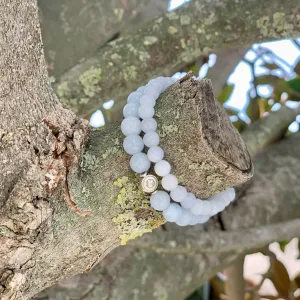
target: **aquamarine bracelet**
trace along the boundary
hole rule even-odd
[[[178,185],[178,180],[176,176],[171,173],[171,166],[168,161],[164,159],[164,150],[159,146],[160,137],[156,131],[157,127],[157,121],[153,118],[155,113],[154,109],[158,96],[177,80],[167,77],[158,77],[149,81],[147,85],[139,87],[136,91],[131,93],[128,98],[123,110],[124,119],[121,125],[121,129],[125,137],[123,144],[124,150],[131,155],[130,164],[131,169],[142,176],[141,186],[144,192],[151,194],[150,199],[150,203],[151,207],[158,211],[162,211],[164,217],[167,221],[176,223],[181,226],[194,225],[208,221],[210,217],[225,209],[226,206],[235,199],[235,190],[230,188],[205,200],[197,199],[195,195],[187,190],[184,186]],[[154,163],[154,170],[157,176],[162,177],[161,183],[163,190],[157,190],[158,186],[158,178],[154,175],[146,174],[151,167],[151,163]],[[148,149],[147,154],[143,152],[145,145]],[[141,132],[145,135],[141,138]]]

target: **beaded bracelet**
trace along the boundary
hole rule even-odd
[[[154,108],[156,101],[160,94],[177,80],[167,77],[158,77],[155,79],[150,80],[146,86],[142,86],[128,96],[127,103],[124,107],[123,111],[124,119],[121,125],[122,132],[126,137],[123,143],[124,150],[131,155],[130,164],[131,169],[142,176],[141,186],[144,192],[150,194],[150,203],[151,207],[158,211],[162,211],[165,219],[170,222],[174,222],[179,226],[194,225],[206,222],[212,216],[225,209],[226,206],[235,199],[235,190],[230,188],[205,200],[197,199],[193,193],[188,192],[186,188],[178,184],[178,180],[176,176],[171,173],[171,165],[164,159],[164,152],[162,148],[158,146],[160,138],[156,131],[157,127],[157,122],[153,117],[155,113]],[[158,180],[156,176],[147,173],[151,166],[154,162],[154,170],[156,174],[162,178],[161,183],[163,190],[157,190],[158,186]],[[142,152],[145,146],[148,148],[147,154]],[[144,132],[143,138],[139,135]]]

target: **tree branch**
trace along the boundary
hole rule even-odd
[[[143,195],[139,187],[139,178],[133,175],[129,168],[128,157],[122,149],[122,136],[119,124],[93,132],[82,159],[80,168],[73,167],[68,173],[68,184],[71,196],[79,208],[92,210],[92,214],[83,218],[77,215],[66,206],[61,193],[62,183],[54,181],[52,196],[42,194],[44,199],[51,200],[50,208],[55,212],[47,218],[48,225],[47,230],[34,245],[34,251],[30,252],[29,264],[26,259],[27,268],[22,271],[22,281],[15,286],[6,278],[3,300],[17,294],[20,299],[29,297],[44,287],[52,284],[59,279],[85,271],[90,268],[120,243],[124,244],[129,240],[148,232],[165,222],[161,214],[150,208],[148,198]],[[157,114],[162,145],[167,158],[174,167],[173,171],[187,187],[201,197],[207,197],[230,186],[236,185],[246,181],[252,176],[252,165],[250,157],[240,136],[234,128],[222,107],[215,101],[210,80],[193,80],[189,74],[185,79],[177,82],[162,95],[158,102]],[[55,164],[51,164],[51,174],[57,175],[64,171],[60,162],[64,162],[69,153],[60,155],[61,140],[57,139],[59,143],[55,151]],[[2,263],[6,269],[13,268],[4,249],[4,259]],[[47,126],[56,134],[56,123],[47,122]],[[50,176],[44,170],[39,176]],[[8,201],[3,212],[10,209]]]
[[[118,104],[133,90],[154,76],[162,75],[169,69],[182,64],[182,62],[188,63],[193,61],[202,55],[207,55],[209,51],[248,45],[254,42],[258,42],[286,37],[298,37],[300,28],[296,16],[299,12],[299,8],[297,0],[287,2],[283,0],[277,1],[268,0],[264,1],[249,0],[241,0],[237,2],[232,0],[223,1],[215,0],[206,2],[197,0],[189,3],[175,11],[167,13],[153,21],[133,36],[119,39],[103,47],[93,56],[66,72],[55,85],[55,89],[61,100],[75,112],[82,116],[89,114],[98,108],[100,104],[110,99],[114,99]]]
[[[147,0],[127,0],[125,7],[120,0],[103,1],[89,0],[88,3],[78,0],[54,0],[50,2],[46,0],[38,0],[40,12],[41,27],[46,59],[48,64],[48,71],[51,76],[59,76],[75,65],[81,60],[90,56],[98,49],[122,30],[128,24],[145,21],[145,19],[137,21],[146,9],[148,15],[156,18],[158,11],[151,9],[151,1]]]
[[[219,231],[218,224],[216,218],[203,226],[181,228],[167,223],[167,231],[157,230],[131,242],[129,246],[117,248],[89,273],[74,277],[48,289],[39,295],[37,299],[55,298],[58,294],[64,299],[85,294],[81,299],[98,299],[102,297],[126,299],[132,299],[135,295],[140,299],[149,299],[162,296],[177,300],[185,298],[203,282],[230,264],[244,252],[254,248],[262,246],[276,240],[287,239],[298,235],[299,221],[299,193],[294,194],[293,190],[295,183],[300,177],[299,171],[284,172],[291,167],[296,169],[299,158],[297,154],[300,141],[300,135],[293,135],[289,138],[284,140],[278,145],[272,146],[267,150],[271,153],[263,152],[257,160],[255,178],[263,176],[271,180],[270,174],[277,178],[284,175],[283,185],[279,188],[277,181],[273,182],[276,190],[266,194],[266,188],[261,186],[259,194],[250,189],[245,198],[227,210],[226,227],[230,228],[230,223],[237,218],[242,229],[236,224],[235,229],[227,232]],[[268,140],[272,140],[277,129],[281,131],[283,127],[279,126],[277,120],[282,113],[285,126],[293,121],[295,112],[289,109],[283,108],[258,122],[261,126],[251,125],[244,136],[247,144],[256,143],[259,151]],[[298,219],[287,221],[291,218],[286,214],[282,219],[278,213],[271,217],[272,210],[267,215],[264,210],[272,204],[274,211],[285,211],[288,202],[292,206],[289,211],[294,211],[293,217]],[[248,203],[248,199],[254,213],[249,216],[243,211],[240,217],[239,207]],[[263,144],[258,143],[253,139],[258,131],[263,128],[263,124],[270,126],[271,130],[263,130],[264,136],[259,139]],[[281,163],[280,167],[265,160],[265,157],[276,157]],[[285,149],[290,149],[289,156],[284,153]],[[247,226],[243,226],[244,217],[247,222]],[[131,248],[136,244],[141,248]],[[280,195],[284,193],[284,202]],[[182,276],[178,276],[179,269]],[[264,219],[265,214],[268,219]],[[266,168],[262,168],[264,164]]]

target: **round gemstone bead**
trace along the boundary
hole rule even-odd
[[[161,147],[157,146],[154,146],[152,147],[148,150],[147,155],[150,161],[155,163],[161,161],[163,159],[164,153],[163,149]]]
[[[137,117],[129,116],[122,121],[121,125],[121,129],[122,133],[126,136],[131,135],[139,135],[141,131],[141,123],[139,119]]]
[[[176,222],[180,217],[182,213],[182,209],[181,206],[175,203],[172,203],[163,211],[163,215],[166,220],[170,222]]]
[[[128,154],[133,155],[142,151],[144,147],[143,139],[138,135],[130,135],[125,138],[123,144],[124,149]]]
[[[125,118],[130,116],[139,117],[138,113],[139,105],[140,104],[134,103],[128,103],[130,104],[126,104],[123,109],[123,114]]]
[[[154,168],[155,172],[157,175],[162,177],[168,175],[170,173],[171,169],[171,165],[165,160],[162,160],[156,163]]]
[[[229,203],[233,201],[234,200],[236,196],[235,189],[233,188],[229,188],[227,189],[223,192],[221,194],[225,195],[223,196],[227,198],[227,201],[225,202],[229,201]]]
[[[191,205],[190,210],[194,215],[198,215],[202,214],[203,202],[202,200],[198,199],[196,199],[196,200],[192,206]]]
[[[169,174],[165,176],[162,179],[162,185],[165,190],[170,191],[174,189],[178,186],[178,181],[177,177],[171,174]]]
[[[141,93],[137,91],[136,91],[134,92],[133,92],[129,95],[127,99],[127,103],[135,103],[139,104],[140,102],[140,98],[142,97],[142,93]]]
[[[148,132],[144,135],[143,140],[145,145],[150,148],[150,147],[157,146],[159,143],[159,139],[160,141],[159,135],[155,132]]]
[[[138,110],[138,115],[139,113],[140,118],[144,119],[151,118],[153,117],[155,112],[153,107],[149,105],[141,105]]]
[[[180,217],[176,220],[176,224],[180,226],[185,226],[189,225],[190,222],[193,217],[192,213],[186,209],[183,208],[182,211],[182,213]]]
[[[210,216],[206,215],[198,215],[200,216],[196,216],[197,222],[197,224],[201,224],[207,222],[209,220]]]
[[[138,88],[137,91],[138,92],[142,93],[143,95],[145,88],[145,86],[142,86]]]
[[[193,214],[198,215],[212,215],[213,212],[212,207],[210,201],[203,201],[199,199],[198,198],[196,202],[190,209],[190,210]]]
[[[159,89],[157,89],[157,87],[149,85],[149,86],[147,85],[144,91],[145,96],[146,94],[150,96],[153,96],[155,100],[156,99],[157,99],[160,93]]]
[[[149,95],[145,94],[147,95],[143,95],[140,100],[140,105],[146,105],[154,107],[156,103],[156,102],[155,98],[153,96]]]
[[[151,207],[158,211],[162,211],[166,209],[170,204],[170,197],[168,193],[163,191],[157,191],[157,192],[152,195],[151,194],[150,201]]]
[[[181,206],[188,209],[192,207],[192,206],[196,201],[196,196],[192,193],[187,193],[187,195],[183,200],[182,202],[181,200]]]
[[[170,195],[172,199],[176,202],[180,202],[184,200],[184,199],[187,195],[187,191],[185,187],[181,186],[177,186],[175,189],[171,190]]]
[[[133,171],[140,174],[145,172],[149,170],[151,163],[148,158],[146,154],[141,152],[136,154],[135,154],[131,157],[130,162],[130,166]]]
[[[155,119],[153,118],[150,118],[142,120],[141,124],[141,128],[143,132],[147,133],[148,132],[155,131],[157,127],[157,123]]]

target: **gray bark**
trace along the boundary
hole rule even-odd
[[[200,57],[213,51],[242,46],[247,46],[253,43],[287,37],[298,37],[300,29],[297,17],[300,9],[297,0],[286,1],[282,0],[276,1],[268,0],[264,1],[248,0],[205,1],[195,0],[181,7],[177,11],[167,13],[163,16],[154,20],[134,35],[116,40],[99,49],[95,55],[74,67],[64,74],[55,85],[55,89],[62,102],[81,116],[85,116],[99,108],[100,104],[110,99],[114,99],[117,106],[123,106],[124,101],[128,94],[140,85],[145,84],[150,78],[164,74],[179,65],[191,63]]]

